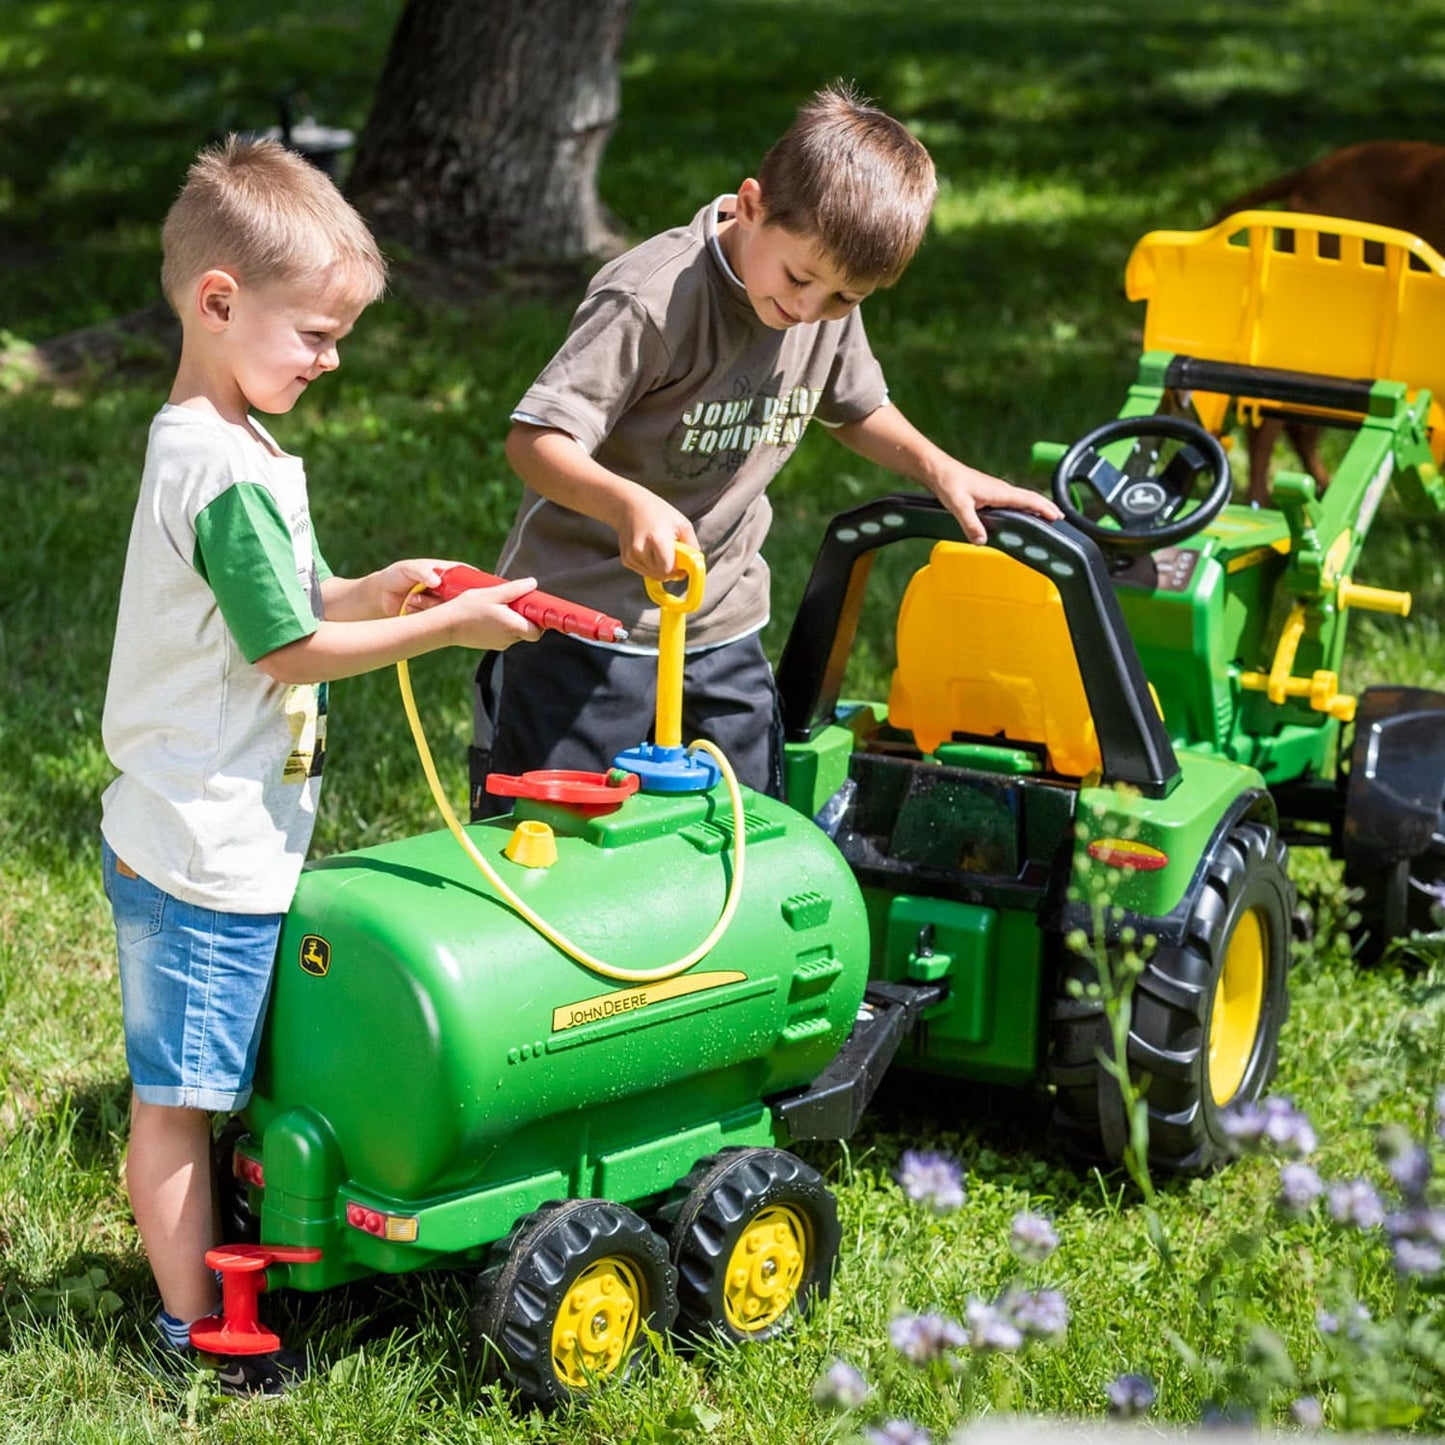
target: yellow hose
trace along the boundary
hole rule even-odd
[[[732,875],[721,914],[705,939],[682,959],[651,969],[624,968],[598,959],[547,923],[507,885],[465,832],[448,801],[438,775],[416,706],[407,662],[403,659],[396,663],[399,686],[411,731],[435,804],[452,835],[504,902],[562,952],[595,973],[626,983],[648,983],[661,981],[684,972],[710,952],[732,921],[741,894],[744,872],[744,812],[739,783],[724,754],[708,740],[696,740],[688,750],[703,750],[717,761],[729,794],[733,825]]]

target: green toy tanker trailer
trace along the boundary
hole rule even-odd
[[[706,756],[663,744],[622,756],[636,771],[530,774],[492,781],[516,794],[514,813],[466,828],[463,848],[444,831],[329,858],[305,869],[284,930],[253,1098],[231,1161],[230,1212],[251,1223],[251,1242],[210,1252],[223,1277],[225,1313],[192,1334],[201,1347],[234,1353],[273,1348],[278,1341],[255,1321],[261,1288],[325,1289],[354,1279],[445,1265],[475,1268],[475,1326],[491,1373],[544,1407],[624,1370],[647,1328],[758,1339],[828,1286],[839,1240],[835,1203],[817,1174],[779,1145],[850,1128],[911,1016],[864,1000],[869,938],[860,892],[845,862],[814,824],[783,804],[735,787]],[[505,894],[466,855],[484,860]],[[811,1085],[833,1063],[826,1089]]]

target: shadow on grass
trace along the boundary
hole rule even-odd
[[[1004,171],[1030,183],[1063,174],[1146,195],[1181,220],[1198,220],[1246,184],[1353,140],[1438,130],[1438,15],[1424,2],[1396,6],[1387,27],[1369,9],[1295,3],[1212,8],[1180,17],[1137,2],[1101,9],[982,0],[967,6],[874,0],[744,0],[733,4],[639,0],[623,45],[623,116],[604,160],[603,197],[638,236],[688,217],[701,199],[749,174],[804,95],[841,75],[919,127],[954,186]],[[191,155],[217,132],[272,124],[283,91],[331,125],[363,126],[399,0],[306,7],[259,0],[242,12],[199,0],[178,26],[154,4],[13,6],[0,26],[0,47],[13,61],[0,135],[0,171],[13,185],[0,311],[22,335],[48,314],[65,330],[137,308],[154,298],[155,230]]]

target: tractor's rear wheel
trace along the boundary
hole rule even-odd
[[[829,1290],[841,1238],[835,1199],[817,1172],[787,1151],[771,1148],[732,1148],[704,1161],[678,1186],[678,1198],[666,1212],[671,1221],[670,1250],[678,1271],[679,1332],[696,1336],[715,1334],[733,1342],[767,1339]]]
[[[1379,963],[1391,939],[1408,939],[1417,935],[1439,937],[1445,930],[1445,809],[1426,850],[1417,856],[1372,870],[1346,865],[1343,881],[1355,894],[1354,907],[1360,917],[1352,932],[1357,962],[1368,966]]]
[[[1149,1121],[1149,1167],[1182,1174],[1201,1174],[1222,1160],[1228,1147],[1219,1116],[1228,1105],[1257,1099],[1275,1073],[1279,1033],[1289,1007],[1286,986],[1294,892],[1286,873],[1286,851],[1273,828],[1258,822],[1243,822],[1231,829],[1215,847],[1180,943],[1156,945],[1132,992],[1128,1055],[1131,1077],[1143,1085]],[[1087,987],[1095,981],[1095,966],[1089,957],[1069,954],[1062,963],[1052,1018],[1050,1078],[1055,1094],[1055,1122],[1079,1153],[1117,1163],[1130,1136],[1119,1086],[1104,1068],[1100,1057],[1113,1053],[1102,1001],[1076,997],[1070,980]]]
[[[473,1327],[483,1350],[485,1377],[506,1383],[527,1403],[549,1409],[631,1371],[648,1330],[665,1334],[677,1314],[676,1276],[663,1241],[631,1209],[597,1198],[548,1203],[521,1221],[495,1251],[476,1282]]]
[[[1392,941],[1422,935],[1438,938],[1445,930],[1445,693],[1425,688],[1387,685],[1367,687],[1359,697],[1352,740],[1342,756],[1339,780],[1342,797],[1341,843],[1345,883],[1352,892],[1358,918],[1351,929],[1356,959],[1365,966],[1379,963]],[[1412,960],[1407,948],[1401,962]]]

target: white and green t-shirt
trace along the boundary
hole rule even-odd
[[[128,546],[102,728],[107,753],[121,774],[104,793],[102,831],[117,855],[154,886],[191,903],[235,913],[279,913],[289,906],[312,833],[325,744],[325,687],[276,683],[254,664],[263,655],[314,632],[321,614],[320,581],[330,574],[313,540],[302,460],[282,454],[257,422],[251,430],[195,410],[167,404],[152,422],[142,482]]]

